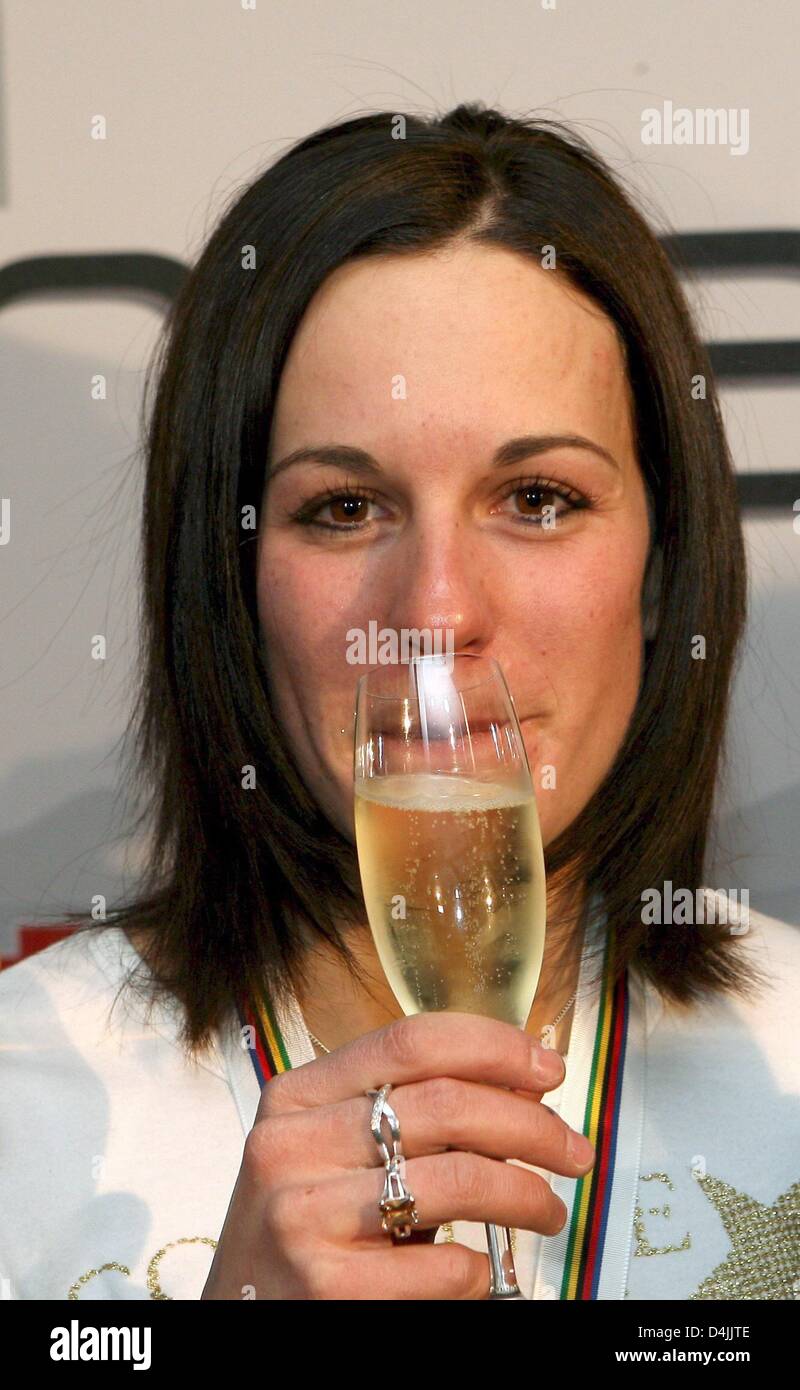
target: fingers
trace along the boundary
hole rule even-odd
[[[390,1251],[391,1265],[387,1262],[386,1255],[361,1252],[357,1258],[366,1262],[351,1293],[347,1292],[347,1276],[337,1284],[337,1292],[330,1296],[342,1299],[417,1300],[424,1299],[471,1300],[488,1299],[490,1291],[490,1272],[488,1256],[457,1243],[444,1243],[426,1248],[397,1245]]]
[[[316,1300],[489,1300],[490,1274],[488,1256],[458,1243],[445,1243],[429,1246],[414,1244],[391,1245],[389,1236],[384,1235],[385,1249],[350,1252],[343,1257],[316,1261],[309,1265],[303,1277],[303,1297]]]
[[[396,1086],[441,1075],[542,1094],[558,1086],[564,1078],[564,1062],[556,1051],[544,1047],[523,1030],[511,1024],[483,1016],[453,1012],[441,1012],[408,1016],[364,1035],[324,1057],[273,1077],[262,1092],[256,1119],[346,1100],[390,1081]]]
[[[424,1252],[416,1267],[408,1258],[409,1252],[398,1246],[394,1249],[402,1258],[394,1262],[392,1282],[404,1291],[386,1297],[417,1299],[423,1297],[431,1299],[468,1300],[490,1299],[491,1278],[488,1255],[474,1251],[459,1243],[443,1243]],[[412,1282],[416,1273],[427,1291],[424,1295],[419,1292],[419,1284]]]
[[[413,1195],[421,1231],[451,1221],[486,1222],[553,1235],[562,1230],[567,1218],[567,1208],[541,1175],[515,1165],[458,1150],[409,1160],[406,1165],[405,1185]],[[268,1236],[278,1230],[285,1245],[307,1241],[312,1231],[326,1242],[356,1251],[358,1243],[389,1239],[381,1229],[380,1201],[385,1175],[382,1167],[297,1182],[270,1191],[264,1210]]]
[[[449,1077],[436,1077],[393,1089],[389,1098],[400,1123],[403,1151],[407,1159],[457,1148],[497,1159],[516,1159],[564,1176],[577,1177],[587,1172],[595,1157],[590,1145],[588,1157],[579,1161],[570,1148],[571,1128],[557,1115],[528,1095]],[[290,1173],[296,1178],[318,1174],[323,1154],[325,1171],[377,1167],[381,1156],[370,1128],[372,1102],[366,1097],[354,1097],[338,1103],[273,1118],[254,1127],[253,1140],[259,1145],[262,1159],[278,1184]]]

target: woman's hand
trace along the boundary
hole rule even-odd
[[[539,1099],[563,1080],[564,1061],[514,1025],[477,1015],[438,1012],[408,1016],[364,1035],[324,1057],[273,1077],[264,1087],[202,1299],[241,1299],[246,1292],[258,1299],[487,1299],[490,1280],[488,1256],[455,1242],[432,1244],[441,1222],[463,1220],[556,1234],[565,1224],[568,1209],[542,1176],[501,1160],[517,1159],[562,1175],[581,1177],[595,1162],[591,1145],[588,1160],[576,1162],[570,1150],[572,1130]],[[386,1173],[369,1124],[373,1102],[364,1092],[392,1082],[389,1100],[400,1122],[407,1188],[413,1193],[419,1221],[415,1237],[396,1246],[382,1229],[378,1205]]]

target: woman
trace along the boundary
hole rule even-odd
[[[290,150],[229,208],[172,308],[148,435],[144,520],[144,650],[131,775],[151,792],[152,852],[137,900],[0,978],[4,1056],[0,1139],[11,1196],[0,1215],[0,1255],[15,1298],[487,1298],[491,1280],[483,1222],[513,1227],[517,1278],[527,1298],[792,1298],[800,1274],[799,1057],[787,1041],[800,964],[797,930],[763,916],[715,921],[702,876],[731,681],[745,616],[745,558],[733,475],[709,364],[666,256],[629,197],[580,137],[554,125],[466,105],[437,120],[378,114],[321,130]],[[345,659],[350,635],[378,627],[450,629],[455,650],[494,655],[513,690],[536,786],[547,863],[548,937],[539,991],[526,1030],[463,1012],[402,1018],[371,944],[354,852],[351,755],[356,669]],[[369,1125],[374,1092],[387,1083],[401,1133],[413,1210],[406,1237],[381,1225],[384,1166]],[[674,892],[692,911],[653,916]]]

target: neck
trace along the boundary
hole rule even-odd
[[[361,980],[355,980],[327,942],[311,943],[303,962],[303,982],[296,988],[297,999],[309,1030],[331,1051],[402,1016],[402,1012],[383,972],[368,925],[348,930],[346,941],[359,967]],[[541,974],[534,1003],[525,1030],[538,1039],[543,1029],[554,1022],[577,988],[582,944],[581,924],[586,891],[582,885],[569,896],[548,887],[547,915],[548,921]],[[569,1008],[548,1042],[563,1054],[568,1048],[574,1008]]]

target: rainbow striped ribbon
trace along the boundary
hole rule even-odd
[[[590,1138],[597,1156],[594,1168],[576,1182],[560,1294],[561,1300],[594,1300],[597,1296],[613,1179],[629,1017],[629,997],[627,973],[615,982],[613,968],[613,932],[606,937],[602,983],[591,1072],[586,1097],[583,1131]],[[291,1069],[292,1063],[266,992],[259,1000],[244,1000],[238,1010],[240,1025],[252,1028],[255,1045],[249,1049],[260,1088],[277,1073]]]
[[[261,998],[254,1001],[244,998],[239,1006],[238,1013],[240,1025],[252,1029],[255,1045],[249,1049],[260,1088],[276,1074],[292,1069],[292,1063],[267,994],[264,992]]]
[[[627,972],[614,981],[614,933],[609,930],[606,939],[601,989],[591,1071],[587,1091],[582,1132],[588,1136],[595,1149],[596,1161],[590,1172],[576,1181],[560,1294],[562,1300],[593,1300],[597,1298],[613,1180],[629,1021],[629,994]]]

